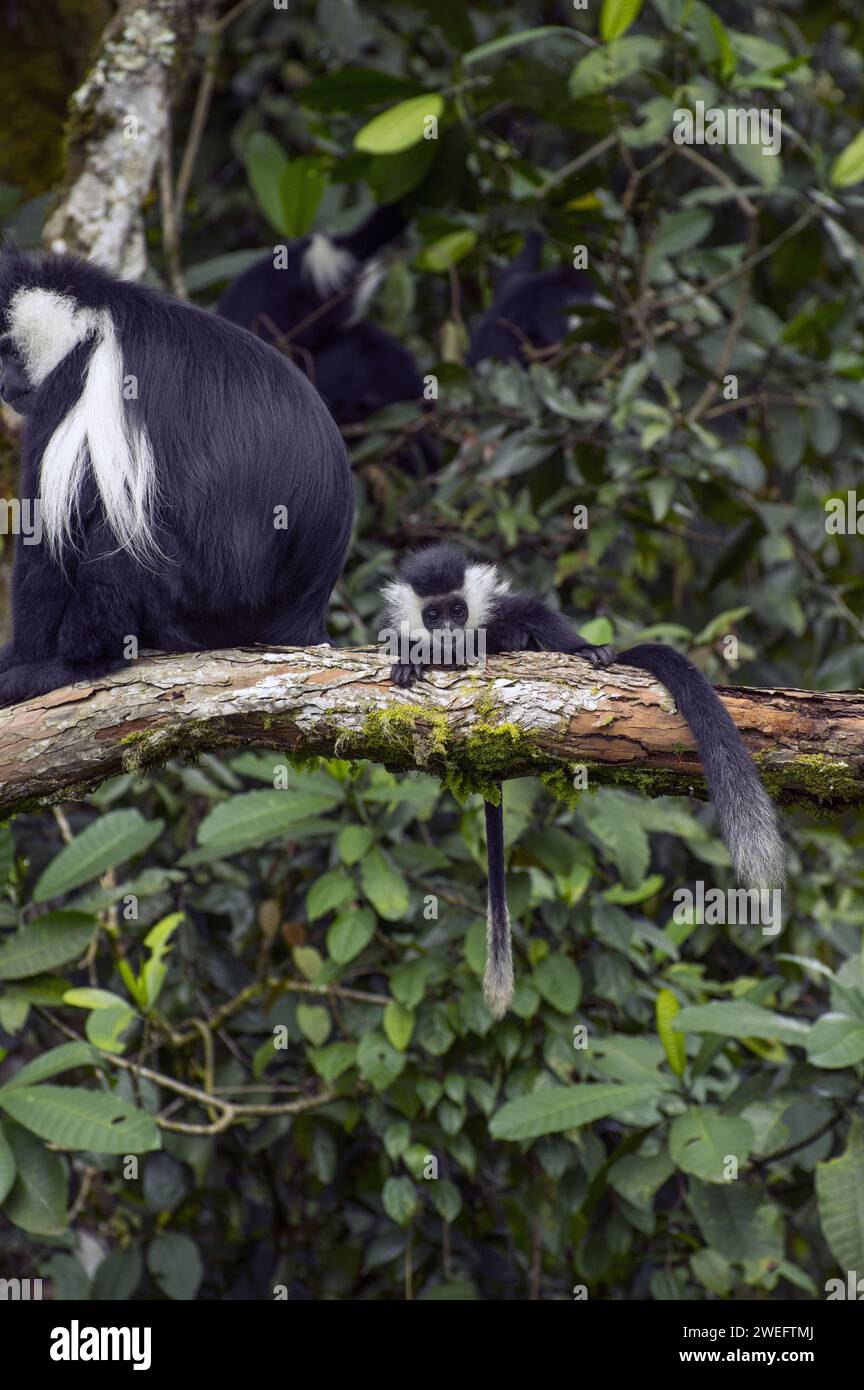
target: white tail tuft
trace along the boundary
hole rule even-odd
[[[312,235],[309,246],[303,255],[302,272],[311,279],[316,291],[323,297],[333,294],[344,288],[356,270],[357,263],[354,256],[347,250],[338,246],[326,236],[317,233]]]
[[[82,394],[50,438],[41,462],[41,513],[51,553],[58,557],[64,546],[71,543],[72,519],[77,510],[81,485],[89,462],[109,526],[120,546],[140,561],[160,555],[152,531],[156,491],[155,461],[146,429],[130,425],[123,406],[124,364],[114,325],[108,310],[98,314],[97,339],[88,364]]]
[[[755,776],[753,787],[747,787],[745,795],[739,797],[729,811],[718,805],[718,811],[722,832],[730,853],[737,880],[743,886],[754,888],[782,888],[786,881],[785,847],[773,802]]]
[[[490,903],[487,913],[487,959],[483,982],[484,996],[491,1013],[496,1020],[505,1014],[512,1000],[514,989],[514,979],[509,915],[505,907],[503,922],[496,924],[493,919],[493,910]]]

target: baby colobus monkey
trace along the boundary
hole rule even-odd
[[[31,698],[77,680],[98,678],[124,666],[144,648],[177,652],[252,644],[304,645],[326,641],[325,620],[330,593],[342,569],[353,517],[353,484],[343,442],[326,406],[302,373],[272,347],[223,319],[67,255],[27,256],[7,250],[0,259],[0,397],[24,415],[20,500],[38,500],[43,542],[16,545],[12,579],[13,640],[0,651],[0,706]]]
[[[384,586],[381,627],[399,632],[405,624],[412,643],[438,632],[484,631],[487,655],[532,650],[578,654],[600,668],[615,663],[636,667],[652,674],[669,690],[694,737],[723,834],[739,883],[754,887],[780,886],[785,879],[784,846],[775,810],[735,725],[709,681],[686,657],[671,647],[656,643],[640,644],[616,656],[610,647],[589,644],[568,620],[533,596],[510,593],[510,583],[494,565],[470,561],[459,547],[451,543],[437,543],[408,554],[399,565],[397,578]],[[499,1018],[508,1008],[514,989],[509,917],[506,899],[502,796],[498,805],[485,802],[488,869],[487,951],[484,991],[492,1014]],[[391,678],[405,689],[424,676],[426,662],[411,660],[392,666]]]

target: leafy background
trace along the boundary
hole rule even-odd
[[[513,1013],[494,1026],[482,1001],[484,902],[482,813],[425,778],[335,761],[277,772],[281,756],[237,751],[110,782],[84,802],[18,818],[2,831],[0,983],[0,1273],[51,1279],[54,1296],[90,1298],[570,1298],[579,1285],[596,1299],[822,1298],[826,1279],[864,1268],[864,957],[860,818],[823,818],[786,807],[791,873],[781,937],[674,921],[672,891],[697,879],[730,886],[729,864],[706,805],[605,786],[568,808],[533,779],[508,783],[506,816],[518,986]],[[452,533],[578,618],[594,641],[654,635],[682,646],[716,682],[857,689],[864,670],[859,537],[826,534],[825,501],[856,487],[864,463],[862,13],[853,0],[818,5],[609,0],[582,13],[562,5],[326,0],[280,12],[256,3],[239,13],[216,55],[216,93],[188,199],[181,271],[191,294],[211,305],[229,277],[285,236],[347,227],[377,202],[401,196],[412,213],[372,312],[440,383],[434,420],[402,405],[350,433],[360,515],[348,567],[334,599],[332,629],[338,643],[368,641],[379,583],[397,553],[416,540]],[[9,34],[10,109],[33,109],[3,156],[5,228],[34,245],[58,169],[64,99],[84,65],[81,6],[61,3],[53,33],[26,2]],[[467,326],[489,301],[495,275],[532,228],[543,229],[549,266],[584,244],[605,305],[529,367],[464,368]],[[693,101],[781,108],[782,155],[673,144],[671,111]],[[402,466],[406,442],[424,421],[437,437],[439,467]],[[410,99],[440,113],[439,140],[417,143]],[[154,276],[167,275],[158,202],[147,210]],[[195,86],[181,90],[174,144],[188,127]],[[43,89],[39,101],[20,57],[36,48]],[[738,375],[739,400],[723,399],[720,376]],[[577,506],[589,507],[588,532],[573,528]]]

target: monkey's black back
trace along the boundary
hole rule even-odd
[[[597,290],[590,276],[567,265],[547,270],[540,270],[542,239],[538,233],[530,232],[521,252],[499,276],[492,302],[472,331],[466,361],[471,367],[487,359],[527,361],[525,349],[548,347],[561,341],[568,332],[567,306],[571,304],[594,301]]]
[[[5,316],[16,289],[43,289],[72,297],[80,306],[110,313],[122,355],[126,420],[146,429],[155,462],[154,540],[160,552],[141,564],[119,545],[107,526],[91,469],[84,474],[73,532],[60,566],[44,546],[17,547],[13,594],[15,635],[12,647],[38,634],[35,646],[81,666],[81,675],[119,649],[123,636],[134,635],[141,646],[182,650],[255,643],[308,644],[327,640],[324,625],[329,596],[343,566],[353,515],[353,487],[344,444],[326,407],[303,374],[271,347],[235,325],[139,285],[117,281],[99,269],[68,257],[27,258],[8,254],[0,259],[0,316]],[[49,440],[80,394],[93,345],[88,338],[70,351],[38,387],[26,422],[21,495],[39,497],[41,460]],[[22,676],[11,684],[13,699],[31,693]],[[53,684],[76,678],[65,667]],[[0,682],[0,702],[9,695]]]

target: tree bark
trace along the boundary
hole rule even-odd
[[[171,93],[180,66],[210,12],[213,0],[123,0],[120,11],[105,30],[96,62],[70,101],[66,184],[45,228],[44,241],[49,250],[77,252],[131,279],[144,273],[147,264],[142,208],[153,183],[157,162],[164,151],[171,107]]]
[[[598,673],[579,658],[542,653],[495,657],[482,668],[436,670],[408,693],[393,685],[376,649],[254,649],[145,657],[119,674],[91,683],[82,683],[0,711],[0,813],[4,815],[80,796],[122,770],[141,770],[212,748],[256,746],[300,757],[322,755],[369,759],[399,771],[422,770],[441,776],[457,791],[484,790],[512,776],[541,775],[560,796],[569,793],[577,767],[587,767],[588,786],[602,782],[638,786],[652,794],[705,794],[692,737],[665,690],[646,675],[624,666]],[[776,798],[836,810],[864,802],[864,694],[722,688],[718,690]]]

